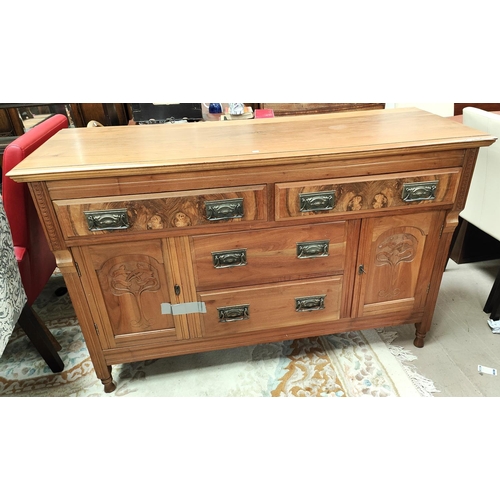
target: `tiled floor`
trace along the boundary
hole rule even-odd
[[[421,374],[433,380],[436,388],[442,392],[434,394],[435,397],[458,396],[500,396],[500,377],[478,373],[478,364],[500,370],[500,334],[493,334],[487,322],[490,316],[482,311],[500,264],[500,260],[458,265],[450,259],[444,274],[431,329],[427,336],[424,348],[418,349],[413,346],[414,325],[407,325],[394,328],[398,333],[398,337],[394,344],[404,346],[419,358],[413,362]]]

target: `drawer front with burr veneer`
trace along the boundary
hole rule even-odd
[[[307,217],[337,216],[343,213],[348,214],[354,212],[362,213],[392,209],[396,208],[401,209],[430,204],[439,206],[452,204],[457,192],[460,179],[460,169],[454,168],[441,170],[432,173],[426,172],[421,172],[403,176],[397,174],[376,176],[317,181],[286,183],[276,184],[276,220],[297,219]]]
[[[266,186],[248,186],[224,189],[210,189],[197,191],[175,192],[107,197],[88,199],[58,200],[53,203],[65,238],[88,236],[96,236],[113,232],[139,232],[183,229],[212,224],[237,224],[253,221],[262,221],[267,219],[266,199],[267,194]]]

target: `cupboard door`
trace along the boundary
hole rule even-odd
[[[83,287],[92,292],[87,294],[90,307],[94,310],[93,317],[98,319],[97,330],[104,349],[152,343],[162,343],[180,340],[183,336],[181,330],[177,327],[175,317],[171,314],[164,314],[166,307],[161,304],[170,304],[173,300],[169,290],[173,289],[169,277],[169,269],[171,265],[168,247],[165,240],[158,239],[141,242],[133,242],[93,245],[74,250],[76,261],[80,260],[79,265]]]
[[[439,241],[445,213],[441,211],[416,214],[374,218],[363,221],[357,265],[357,273],[353,309],[354,317],[404,312],[410,313],[423,310],[428,291],[435,258],[438,251]]]

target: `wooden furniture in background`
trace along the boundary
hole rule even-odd
[[[116,388],[110,371],[113,364],[268,342],[408,323],[416,323],[415,346],[422,347],[430,326],[452,234],[465,202],[479,147],[490,145],[496,138],[418,109],[394,109],[243,121],[63,130],[10,173],[15,181],[28,182],[58,264],[64,277],[98,377],[108,393]]]
[[[275,116],[284,116],[310,114],[327,113],[349,111],[358,111],[365,110],[384,109],[385,103],[261,103],[257,106],[262,109],[273,109]]]
[[[0,104],[0,173],[1,171],[3,154],[5,147],[18,137],[22,135],[30,128],[49,116],[56,114],[62,114],[67,116],[70,126],[77,127],[86,127],[90,121],[95,120],[106,126],[127,125],[131,117],[131,111],[128,104],[119,103],[115,104],[107,103],[62,103],[58,104],[50,103],[10,103],[8,104]]]

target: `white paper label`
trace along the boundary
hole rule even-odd
[[[481,374],[485,373],[483,374],[497,375],[497,370],[494,368],[487,367],[480,365],[478,365],[478,372]]]

